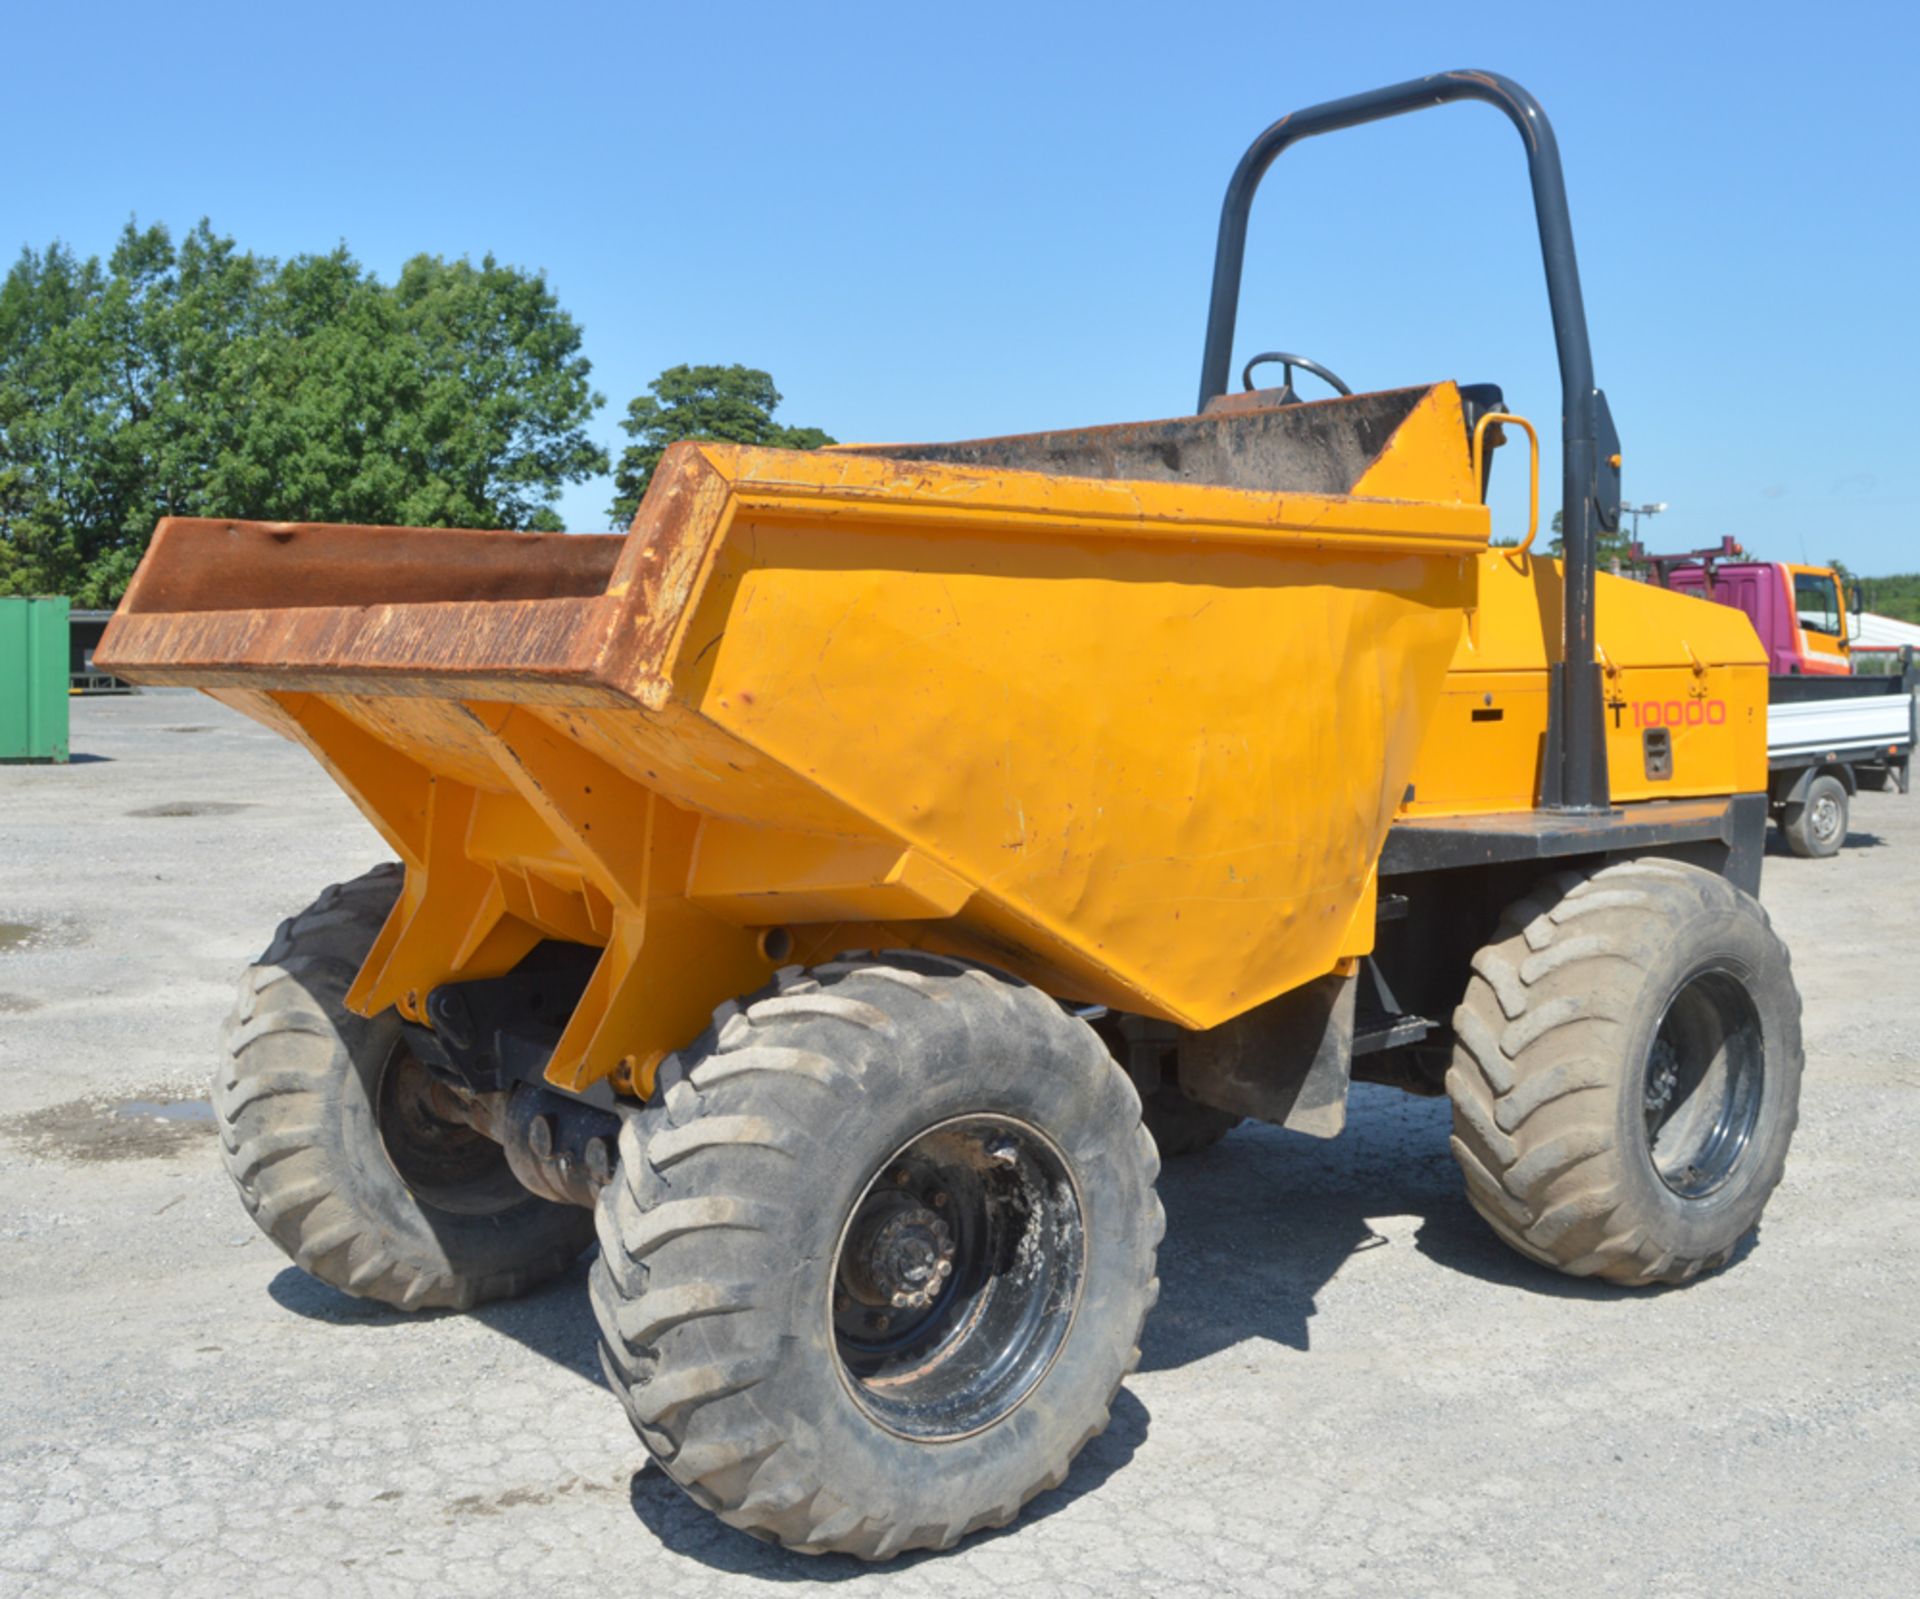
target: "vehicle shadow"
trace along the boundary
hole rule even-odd
[[[1393,1090],[1360,1084],[1352,1091],[1348,1129],[1336,1140],[1320,1140],[1249,1122],[1204,1152],[1165,1163],[1158,1186],[1168,1223],[1159,1261],[1162,1294],[1143,1334],[1141,1371],[1176,1369],[1255,1336],[1305,1351],[1316,1293],[1350,1256],[1388,1242],[1369,1225],[1367,1216],[1423,1216],[1422,1248],[1482,1275],[1511,1270],[1515,1280],[1552,1277],[1518,1257],[1508,1269],[1496,1240],[1481,1248],[1485,1227],[1466,1205],[1447,1145],[1448,1112],[1443,1101],[1412,1099]],[[586,1257],[552,1284],[518,1299],[485,1305],[465,1314],[597,1384],[596,1331],[585,1293]],[[364,1326],[401,1325],[418,1317],[342,1293],[290,1266],[273,1277],[267,1292],[282,1307],[311,1320]]]
[[[765,1543],[727,1526],[695,1503],[651,1461],[631,1478],[630,1497],[635,1516],[671,1551],[722,1573],[778,1581],[837,1583],[882,1572],[897,1573],[943,1557],[942,1551],[920,1550],[877,1565],[843,1555],[810,1556]],[[1135,1395],[1123,1388],[1113,1402],[1109,1429],[1084,1447],[1064,1485],[1036,1496],[1007,1527],[981,1531],[963,1541],[961,1548],[978,1548],[1056,1514],[1099,1488],[1130,1461],[1149,1431],[1150,1413]]]
[[[1516,1291],[1606,1301],[1646,1293],[1559,1275],[1508,1250],[1470,1207],[1447,1145],[1450,1111],[1444,1100],[1413,1098],[1392,1089],[1362,1083],[1353,1089],[1347,1131],[1326,1141],[1249,1123],[1206,1152],[1167,1163],[1159,1184],[1168,1227],[1160,1256],[1161,1296],[1143,1334],[1140,1369],[1145,1374],[1181,1368],[1255,1338],[1307,1352],[1317,1295],[1352,1256],[1392,1244],[1368,1218],[1418,1217],[1413,1247],[1439,1265]],[[839,1581],[876,1570],[858,1561],[795,1555],[740,1534],[695,1505],[657,1467],[637,1471],[629,1488],[634,1514],[670,1549],[722,1572],[782,1580]],[[521,1299],[479,1307],[469,1315],[592,1384],[602,1382],[582,1260],[554,1283]],[[1055,1514],[1126,1465],[1148,1434],[1151,1416],[1138,1397],[1124,1388],[1114,1404],[1112,1428],[1086,1448],[1067,1484],[1034,1500],[1021,1522]],[[286,1310],[320,1321],[392,1326],[414,1319],[375,1303],[345,1296],[289,1266],[271,1281],[268,1292]],[[909,1567],[924,1555],[903,1556],[885,1570]]]
[[[803,1555],[762,1542],[726,1525],[693,1501],[650,1460],[629,1481],[632,1512],[667,1549],[721,1572],[780,1581],[838,1582],[880,1570],[899,1571],[938,1555],[938,1551],[917,1551],[879,1567],[850,1557]],[[483,1306],[465,1314],[598,1387],[602,1384],[594,1321],[587,1303],[586,1279],[590,1255],[554,1282],[520,1299]],[[1149,1431],[1150,1413],[1135,1395],[1123,1388],[1112,1404],[1110,1427],[1082,1451],[1066,1484],[1037,1496],[1008,1527],[980,1532],[966,1541],[971,1548],[1065,1509],[1128,1464]],[[348,1296],[289,1265],[268,1283],[269,1296],[285,1309],[314,1321],[361,1326],[398,1326],[458,1312],[405,1313],[375,1302]]]
[[[1849,830],[1844,837],[1841,846],[1842,851],[1878,848],[1886,845],[1887,840],[1879,834],[1853,830]],[[1797,858],[1777,828],[1769,828],[1765,839],[1764,852],[1766,857],[1789,859]]]
[[[362,1327],[394,1327],[463,1314],[596,1385],[601,1382],[594,1321],[587,1300],[587,1276],[592,1254],[588,1254],[554,1281],[517,1299],[484,1305],[467,1312],[433,1310],[407,1313],[373,1300],[350,1296],[310,1276],[296,1266],[285,1267],[268,1283],[268,1295],[280,1306],[309,1320]]]
[[[1473,1210],[1448,1145],[1451,1113],[1445,1100],[1416,1098],[1379,1085],[1355,1084],[1350,1097],[1348,1128],[1336,1139],[1320,1140],[1257,1125],[1243,1126],[1210,1151],[1167,1164],[1160,1185],[1169,1225],[1159,1264],[1163,1294],[1143,1339],[1141,1370],[1150,1372],[1182,1367],[1254,1338],[1309,1352],[1311,1321],[1319,1292],[1354,1254],[1391,1244],[1368,1218],[1418,1217],[1413,1245],[1422,1255],[1451,1270],[1518,1291],[1566,1298],[1607,1300],[1642,1292],[1563,1275],[1514,1253]]]

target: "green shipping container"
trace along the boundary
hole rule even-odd
[[[0,598],[0,762],[67,762],[69,754],[69,600],[62,598]]]

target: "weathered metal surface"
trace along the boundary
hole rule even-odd
[[[1315,404],[1274,405],[1271,393],[1264,404],[1212,405],[1204,415],[932,445],[857,446],[841,452],[1119,480],[1209,484],[1246,489],[1348,495],[1430,389],[1423,387],[1374,393]]]
[[[331,691],[434,695],[481,692],[489,682],[550,691],[548,698],[605,702],[610,697],[592,669],[617,609],[605,596],[624,538],[443,529],[403,529],[170,518],[163,520],[121,606],[95,652],[95,663],[112,670],[121,662],[142,682],[219,687],[326,682]]]
[[[602,600],[558,600],[209,611],[151,615],[123,611],[110,626],[95,660],[110,659],[114,672],[142,683],[219,687],[325,685],[329,692],[481,697],[496,693],[566,703],[605,703],[619,697],[597,672],[598,656],[619,612]]]
[[[1357,978],[1329,973],[1217,1027],[1187,1036],[1179,1041],[1179,1077],[1182,1090],[1203,1103],[1322,1138],[1335,1137],[1344,1127],[1349,1070],[1354,1048]]]
[[[1537,810],[1401,820],[1390,831],[1379,862],[1382,876],[1474,866],[1514,860],[1541,860],[1605,852],[1655,852],[1671,845],[1707,841],[1733,843],[1737,797],[1661,801],[1637,805],[1626,813],[1568,816]]]
[[[172,517],[163,520],[128,592],[123,610],[138,614],[516,601],[596,597],[603,593],[624,541],[620,536],[258,522]]]

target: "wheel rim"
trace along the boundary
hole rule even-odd
[[[527,1199],[528,1194],[513,1175],[501,1145],[446,1113],[445,1093],[428,1070],[400,1043],[396,1043],[382,1068],[376,1101],[376,1124],[387,1159],[415,1199],[447,1212],[466,1215],[498,1214]]]
[[[1081,1198],[1070,1168],[1057,1146],[1030,1124],[998,1115],[976,1115],[940,1122],[895,1152],[867,1184],[841,1232],[830,1275],[830,1323],[837,1364],[847,1392],[872,1419],[895,1434],[920,1440],[952,1439],[977,1433],[1004,1419],[1032,1392],[1060,1353],[1078,1306],[1086,1250]]]
[[[1716,969],[1696,973],[1675,992],[1656,1032],[1643,1073],[1643,1102],[1649,1159],[1664,1186],[1686,1200],[1704,1199],[1726,1185],[1740,1168],[1758,1122],[1764,1090],[1765,1052],[1758,1012],[1744,983],[1730,971]]]
[[[1831,796],[1822,794],[1810,807],[1809,828],[1814,837],[1824,843],[1834,839],[1840,827],[1840,806]]]

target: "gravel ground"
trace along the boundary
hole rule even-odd
[[[1862,796],[1846,853],[1823,863],[1770,854],[1764,898],[1793,949],[1807,1011],[1808,1075],[1796,1148],[1759,1240],[1728,1270],[1681,1291],[1631,1293],[1555,1277],[1504,1251],[1467,1207],[1447,1152],[1445,1107],[1362,1086],[1347,1135],[1330,1143],[1254,1128],[1167,1172],[1163,1297],[1109,1433],[1013,1529],[879,1569],[784,1554],[724,1528],[651,1467],[598,1376],[582,1269],[530,1299],[464,1316],[403,1317],[306,1280],[257,1233],[230,1191],[198,1104],[234,978],[284,915],[380,858],[379,841],[305,755],[206,699],[167,691],[76,703],[71,768],[0,768],[0,1595],[441,1595],[797,1593],[844,1582],[889,1597],[1029,1588],[1071,1594],[1912,1594],[1920,1564],[1920,1230],[1920,799]]]

